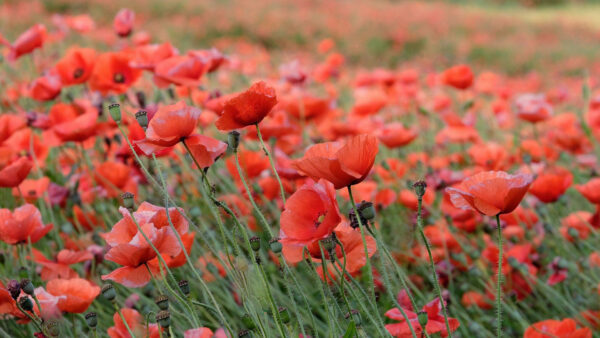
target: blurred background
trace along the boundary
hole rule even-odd
[[[198,0],[129,0],[125,1],[97,0],[50,0],[46,1],[2,0],[0,7],[0,32],[10,41],[33,23],[42,22],[49,26],[63,16],[87,14],[94,20],[94,26],[87,34],[94,36],[93,43],[109,43],[115,38],[111,30],[111,21],[118,10],[123,7],[132,8],[137,14],[137,26],[150,34],[154,41],[176,41],[181,49],[216,46],[226,52],[230,49],[258,48],[267,51],[268,58],[284,58],[288,55],[310,58],[324,39],[331,39],[335,44],[335,48],[346,57],[346,63],[368,67],[382,67],[417,66],[422,69],[441,69],[457,63],[467,63],[478,69],[500,70],[509,75],[520,75],[535,72],[542,74],[552,72],[562,76],[581,76],[582,70],[595,71],[599,64],[597,56],[600,51],[600,1],[537,0],[391,1],[381,0],[327,1],[305,0],[222,0],[218,1]],[[84,45],[91,42],[81,41]]]

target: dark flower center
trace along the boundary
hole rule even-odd
[[[123,74],[119,73],[115,73],[113,79],[115,83],[123,83],[125,82],[125,78]]]
[[[77,79],[83,76],[84,72],[84,70],[80,68],[78,68],[74,71],[73,75],[74,79]]]

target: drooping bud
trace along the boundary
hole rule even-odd
[[[279,241],[279,238],[274,238],[269,241],[270,246],[271,250],[275,253],[280,253],[282,250],[282,245]]]
[[[115,300],[116,296],[116,291],[115,291],[113,286],[112,285],[107,283],[102,286],[101,292],[104,298],[111,302]]]
[[[422,328],[426,327],[426,326],[428,322],[428,316],[427,312],[423,311],[419,311],[417,315],[418,317],[418,321],[420,325]]]
[[[23,291],[24,292],[29,295],[33,295],[34,293],[34,287],[30,280],[28,279],[23,279],[20,284],[20,286]]]
[[[135,113],[135,117],[138,123],[144,130],[144,132],[147,128],[149,122],[148,119],[147,112],[143,110],[141,110]]]
[[[186,296],[188,296],[190,292],[189,283],[187,280],[182,280],[180,281],[179,281],[178,285],[182,293]]]
[[[18,302],[21,308],[26,311],[32,311],[33,309],[33,304],[30,298],[25,296],[19,298]]]
[[[90,328],[94,328],[96,327],[98,322],[97,318],[97,314],[94,312],[90,312],[85,315],[85,319],[87,324]]]
[[[134,194],[133,194],[129,192],[124,192],[121,196],[123,204],[124,207],[131,211],[133,211],[134,205]]]
[[[237,149],[239,145],[240,138],[240,134],[239,132],[234,130],[228,133],[228,143],[229,147],[233,152],[237,152]]]
[[[159,295],[155,300],[156,305],[162,310],[167,310],[169,307],[169,300],[167,296],[165,295]]]
[[[249,239],[250,245],[253,251],[258,252],[256,251],[260,250],[260,238],[256,236],[253,236],[253,237]]]
[[[116,123],[120,123],[121,121],[121,114],[120,105],[117,103],[112,103],[114,104],[110,104],[108,107],[109,112],[112,118]]]
[[[422,199],[425,193],[427,185],[426,182],[421,180],[414,183],[413,186],[415,193],[419,199]]]

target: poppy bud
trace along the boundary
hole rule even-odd
[[[423,311],[419,311],[417,315],[419,324],[422,328],[426,327],[426,326],[428,322],[428,316],[427,312]]]
[[[60,334],[60,329],[57,322],[55,321],[45,321],[43,324],[44,331],[50,335],[52,337],[58,337]]]
[[[33,309],[33,304],[30,298],[29,297],[23,296],[24,297],[19,298],[18,302],[19,302],[20,307],[26,311],[32,311]]]
[[[285,307],[279,307],[278,311],[279,313],[280,318],[283,323],[286,324],[290,322],[290,315],[288,309]]]
[[[123,204],[124,207],[131,211],[134,207],[134,194],[133,194],[129,192],[124,192],[121,196]]]
[[[275,253],[280,253],[282,249],[282,245],[279,241],[279,238],[274,238],[269,242],[271,250]]]
[[[85,319],[87,324],[90,328],[94,328],[96,327],[98,322],[97,319],[97,314],[94,312],[90,312],[85,315]]]
[[[256,326],[253,319],[252,318],[249,314],[244,314],[244,316],[242,318],[242,322],[247,329],[250,330],[254,329]]]
[[[187,280],[182,280],[180,281],[179,281],[178,285],[182,293],[186,296],[188,296],[190,292],[189,284]]]
[[[167,296],[165,295],[159,295],[155,300],[155,302],[160,309],[163,310],[167,310],[169,306],[169,300]]]
[[[231,150],[235,152],[236,152],[239,145],[240,135],[240,133],[234,130],[228,133],[228,144]]]
[[[375,218],[375,210],[373,204],[374,203],[363,201],[357,205],[357,209],[361,217],[361,221],[363,219],[367,220],[371,220]]]
[[[113,120],[117,123],[119,123],[121,120],[121,114],[120,105],[117,103],[112,103],[114,104],[110,104],[108,107],[109,112]]]
[[[169,327],[171,323],[170,312],[166,310],[161,310],[156,316],[156,320],[159,324],[160,326],[164,328],[168,328]]]
[[[239,331],[238,336],[240,338],[251,338],[252,336],[251,331],[249,330],[241,330],[243,331]]]
[[[257,252],[260,248],[260,238],[256,236],[253,237],[249,239],[250,245],[253,251]]]
[[[18,281],[14,280],[12,280],[8,283],[7,287],[7,291],[8,290],[12,298],[15,300],[19,297],[21,291],[21,287]]]
[[[413,184],[413,187],[418,198],[420,199],[424,196],[426,189],[427,185],[426,182],[422,181],[418,181]]]
[[[33,295],[34,293],[34,287],[30,280],[28,279],[23,279],[20,284],[20,286],[23,291],[24,292],[29,295]]]
[[[144,130],[144,132],[147,128],[149,122],[148,119],[147,112],[143,110],[141,110],[135,113],[135,117],[138,123]]]
[[[101,292],[104,298],[111,302],[115,300],[116,296],[116,292],[113,287],[112,284],[108,284],[108,283],[102,286]]]
[[[358,310],[354,309],[347,313],[346,313],[345,317],[346,319],[350,318],[351,315],[353,319],[353,320],[356,325],[356,326],[360,326],[362,321],[361,318],[360,313]]]

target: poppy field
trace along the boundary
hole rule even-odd
[[[182,337],[186,338],[283,337],[482,337],[583,338],[600,337],[600,27],[600,6],[592,1],[528,0],[500,1],[336,1],[151,0],[29,1],[0,1],[0,337]]]

